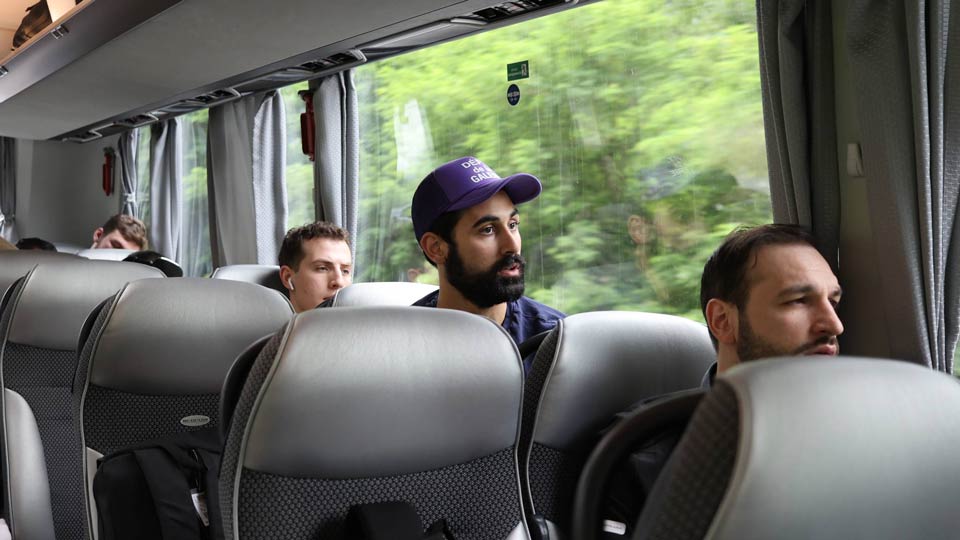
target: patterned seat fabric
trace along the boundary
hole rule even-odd
[[[716,355],[703,324],[668,315],[624,312],[594,312],[573,315],[561,321],[539,347],[526,382],[520,455],[526,512],[545,517],[562,531],[568,531],[576,484],[588,453],[599,438],[600,431],[612,421],[614,415],[645,399],[680,390],[697,387]]]
[[[163,274],[155,269],[136,264],[85,260],[66,255],[46,259],[11,288],[0,321],[3,343],[0,353],[3,385],[21,395],[35,414],[44,451],[51,490],[50,494],[57,539],[83,539],[82,499],[83,489],[81,467],[78,457],[79,435],[74,417],[73,387],[77,361],[78,337],[91,310],[130,281],[146,278],[162,278]],[[13,438],[3,437],[7,449],[19,442]]]
[[[275,291],[247,283],[197,278],[179,278],[131,283],[101,307],[90,327],[81,354],[76,376],[75,406],[81,428],[82,448],[85,458],[88,489],[94,473],[96,458],[125,447],[171,434],[218,425],[220,392],[227,373],[235,359],[249,344],[280,329],[293,315],[288,301]],[[88,527],[96,528],[95,507],[87,495],[84,500],[88,513]]]
[[[390,306],[314,310],[300,314],[264,346],[249,373],[233,414],[221,468],[221,506],[227,538],[343,539],[343,523],[350,506],[383,501],[406,501],[416,508],[424,526],[444,518],[457,540],[498,540],[527,533],[521,507],[516,452],[522,385],[522,367],[515,345],[502,328],[488,319],[457,311]]]

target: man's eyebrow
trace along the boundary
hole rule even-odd
[[[317,263],[331,265],[339,264],[342,266],[351,266],[353,262],[343,263],[337,263],[331,260],[322,258],[318,258],[311,261],[310,260],[310,264],[319,264]]]
[[[472,224],[471,228],[474,228],[482,224],[492,222],[496,222],[501,221],[499,217],[492,215],[484,215]],[[513,217],[519,214],[518,208],[514,208],[509,217]]]
[[[778,297],[783,297],[801,294],[808,294],[815,291],[815,289],[812,285],[806,284],[801,284],[784,289],[779,292]],[[838,286],[830,292],[829,296],[834,297],[838,297],[842,296],[842,288]]]

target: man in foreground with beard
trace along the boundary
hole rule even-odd
[[[414,306],[435,307],[460,310],[485,316],[502,325],[518,345],[529,338],[554,327],[565,314],[524,296],[524,260],[521,254],[520,218],[516,205],[532,200],[540,194],[542,188],[538,178],[522,172],[503,179],[477,158],[465,157],[443,164],[425,177],[414,194],[411,211],[416,238],[428,262],[439,269],[439,290],[417,301]],[[523,367],[530,368],[526,359]]]
[[[706,262],[701,281],[701,306],[718,358],[705,375],[701,387],[711,388],[715,375],[724,373],[740,363],[778,356],[836,355],[839,351],[837,339],[844,329],[836,311],[842,292],[837,279],[827,262],[814,246],[814,239],[804,228],[794,225],[771,224],[733,231]],[[683,426],[671,426],[644,441],[611,475],[602,507],[603,525],[601,539],[630,538],[648,494],[683,432]],[[640,407],[650,404],[666,396],[656,396],[639,403],[617,416],[604,433]]]
[[[704,386],[709,386],[715,374],[722,373],[742,362],[777,356],[818,355],[836,355],[839,351],[837,338],[844,330],[836,311],[842,292],[837,279],[827,262],[814,247],[814,239],[805,229],[794,225],[772,224],[748,229],[742,229],[732,232],[706,263],[701,281],[701,306],[717,355],[717,361],[705,377]]]

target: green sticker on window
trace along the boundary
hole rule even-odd
[[[525,79],[529,77],[529,70],[528,61],[523,61],[521,62],[513,63],[507,65],[507,73],[508,81],[512,81],[521,79]]]

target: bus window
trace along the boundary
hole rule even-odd
[[[754,4],[751,0],[687,2],[609,0],[363,66],[356,71],[361,117],[361,201],[357,264],[361,280],[435,279],[414,240],[409,214],[411,196],[420,179],[436,165],[460,156],[475,155],[504,175],[522,171],[537,175],[545,185],[542,196],[520,209],[524,254],[527,260],[526,295],[569,313],[597,310],[637,310],[676,314],[700,320],[699,281],[704,262],[726,233],[738,225],[772,221],[765,155]]]
[[[284,101],[284,107],[286,119],[286,135],[287,143],[286,154],[285,177],[288,210],[286,222],[286,228],[297,227],[315,220],[315,205],[313,191],[313,164],[302,151],[301,140],[300,115],[304,108],[304,104],[297,93],[302,90],[307,90],[309,84],[305,82],[281,88],[280,92]]]

